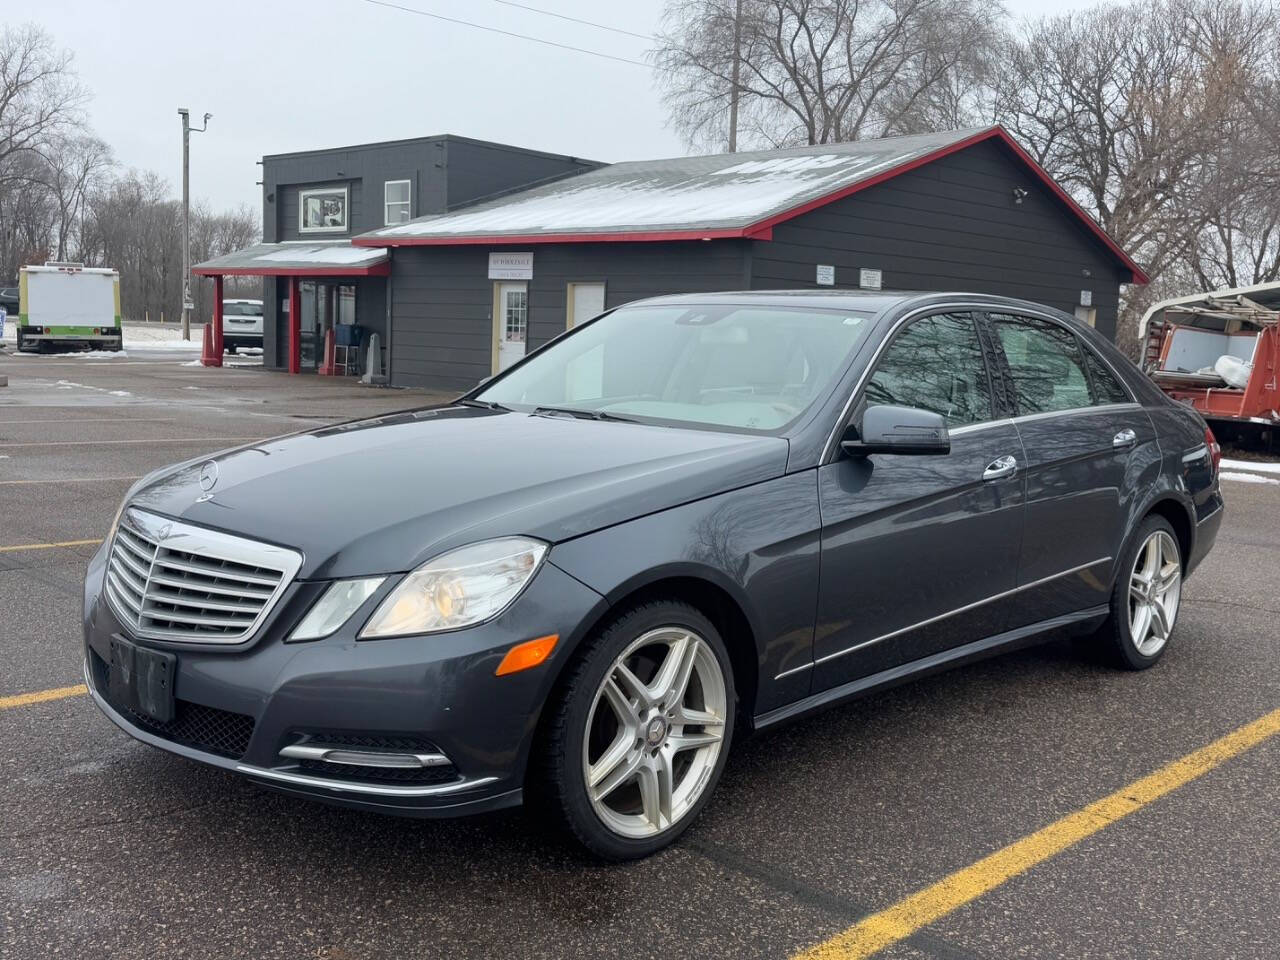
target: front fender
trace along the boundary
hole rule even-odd
[[[820,525],[815,470],[808,470],[735,490],[623,523],[555,546],[547,559],[616,605],[636,591],[673,578],[695,578],[718,587],[736,603],[752,629],[757,677],[757,712],[808,694],[808,670],[774,681],[778,673],[811,660],[819,567]]]

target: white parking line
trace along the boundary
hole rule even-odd
[[[67,483],[86,482],[101,483],[119,481],[130,481],[140,479],[140,475],[135,476],[100,477],[96,478],[68,478],[0,481],[0,486],[11,485],[33,485],[38,484],[46,486],[56,486]]]
[[[158,444],[189,443],[241,442],[272,439],[270,437],[254,436],[234,436],[228,437],[164,438],[75,441],[53,441],[0,443],[0,448],[36,447],[78,445]]]
[[[70,419],[52,418],[47,418],[16,420],[0,420],[0,425],[48,423],[52,424],[109,422],[118,423],[148,423],[173,422],[175,418],[144,418],[109,417],[105,418],[74,418]]]

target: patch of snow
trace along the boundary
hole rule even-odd
[[[108,391],[109,395],[114,396],[127,397],[132,395],[130,392],[121,390],[116,390],[112,391]]]
[[[189,361],[182,364],[182,366],[189,367],[198,367],[203,365],[202,359],[197,359],[195,360]],[[193,387],[188,387],[185,389],[198,389]]]
[[[253,257],[258,261],[278,261],[346,265],[359,264],[387,257],[387,250],[383,248],[354,247],[343,244],[315,244],[308,246],[296,246],[291,243],[279,249]]]
[[[182,341],[180,328],[165,326],[140,324],[142,325],[126,325],[123,329],[124,348],[128,351],[171,350],[192,350],[199,351],[202,347],[203,325],[191,327],[191,341]]]
[[[910,153],[885,157],[827,155],[778,158],[738,163],[726,169],[675,180],[638,176],[626,177],[621,169],[610,178],[606,167],[597,177],[589,174],[532,192],[529,196],[496,201],[486,207],[424,219],[374,232],[379,237],[451,236],[461,234],[483,234],[567,232],[644,227],[687,228],[720,223],[745,225],[859,182],[883,170],[898,166],[916,154]]]
[[[1248,461],[1224,458],[1220,462],[1221,469],[1246,470],[1257,472],[1280,474],[1280,462]]]
[[[1272,477],[1260,476],[1255,474],[1231,472],[1225,471],[1219,474],[1221,479],[1247,483],[1262,484],[1280,484],[1280,480]]]

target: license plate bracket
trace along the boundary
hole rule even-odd
[[[170,723],[175,716],[174,693],[174,680],[176,672],[176,658],[174,654],[142,647],[116,634],[109,639],[110,668],[109,693],[113,701],[132,710],[141,713],[159,723]]]

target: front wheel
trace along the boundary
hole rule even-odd
[[[736,701],[728,652],[715,626],[695,608],[674,600],[639,605],[621,614],[588,643],[569,674],[549,720],[542,746],[542,795],[573,836],[596,855],[615,861],[643,857],[669,845],[688,827],[708,801],[724,767],[732,735]]]
[[[1157,662],[1166,648],[1174,627],[1180,604],[1183,566],[1177,535],[1169,522],[1161,516],[1151,515],[1143,521],[1121,558],[1112,595],[1110,615],[1099,631],[1100,637],[1109,646],[1117,665],[1134,670],[1146,669]]]

